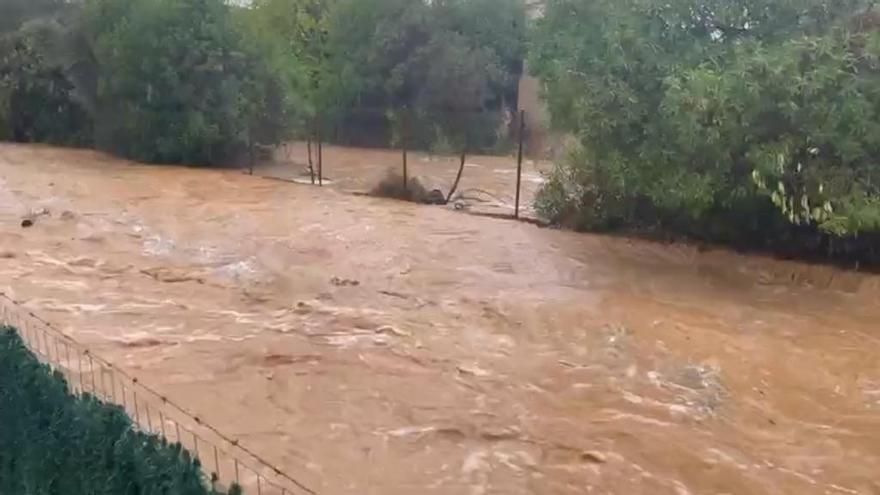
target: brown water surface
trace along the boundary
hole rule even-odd
[[[429,207],[246,176],[238,172],[137,165],[88,152],[0,144],[0,288],[115,363],[327,494],[879,494],[880,486],[880,278],[723,252],[571,233]],[[32,228],[20,228],[21,217],[40,212]]]
[[[516,156],[494,156],[467,154],[457,190],[449,206],[475,213],[512,216],[515,209],[517,163]],[[399,175],[402,184],[403,160],[401,150],[391,150],[322,145],[322,167],[323,185],[343,192],[368,193],[391,172]],[[460,156],[438,155],[410,150],[407,155],[407,175],[409,180],[416,180],[428,190],[438,189],[446,196],[453,185],[460,166]],[[290,142],[275,150],[273,158],[257,166],[254,174],[306,184],[312,183],[309,168],[309,146],[302,142]],[[520,213],[523,217],[536,218],[533,204],[535,195],[543,180],[542,173],[551,170],[549,162],[532,160],[526,157],[522,162]],[[317,173],[316,146],[312,146],[312,168]]]

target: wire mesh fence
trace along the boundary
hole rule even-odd
[[[261,457],[233,438],[226,435],[191,411],[164,396],[63,333],[4,293],[0,292],[0,323],[15,328],[26,346],[39,360],[64,376],[72,394],[79,396],[89,394],[103,401],[121,406],[141,431],[159,436],[171,443],[179,443],[198,459],[212,487],[227,487],[234,483],[240,485],[245,493],[261,495],[316,494],[312,488]]]

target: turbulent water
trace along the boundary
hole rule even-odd
[[[0,289],[125,369],[327,494],[879,494],[880,486],[880,278],[729,253],[571,233],[451,211],[219,171],[135,165],[90,152],[2,145],[0,154]],[[30,214],[35,224],[22,229],[21,219]]]

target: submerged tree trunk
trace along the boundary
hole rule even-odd
[[[463,171],[465,165],[466,151],[463,150],[461,154],[460,166],[458,170],[456,178],[448,194],[446,200],[446,204],[450,201],[458,186],[462,175]]]

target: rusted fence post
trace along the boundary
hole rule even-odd
[[[147,418],[148,432],[151,433],[153,432],[152,420],[149,405],[149,403],[145,403],[145,413]]]
[[[94,396],[98,398],[98,396],[94,371],[94,365],[93,360],[91,354],[86,351],[89,361],[89,365],[91,378],[92,390]]]
[[[520,116],[518,142],[517,169],[515,202],[515,211],[514,218],[519,218],[519,214],[521,191],[522,160],[523,158],[523,143],[525,131],[525,111],[521,109]]]
[[[408,114],[406,106],[403,110],[401,117],[401,144],[402,148],[403,184],[404,191],[408,191],[408,181],[407,156],[408,118]]]
[[[322,155],[323,145],[322,121],[319,121],[317,133],[317,150],[318,172],[318,185],[321,186],[323,185],[323,159]]]
[[[218,479],[220,475],[219,460],[218,449],[215,444],[214,446],[213,444],[214,458],[214,473]]]
[[[249,171],[249,175],[253,175],[254,171],[254,164],[255,160],[254,147],[252,137],[248,141],[248,153]]]
[[[77,348],[78,366],[80,382],[80,395],[83,395],[86,389],[86,381],[83,369],[83,364],[82,353]]]

